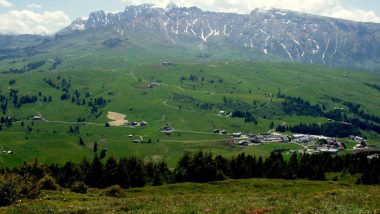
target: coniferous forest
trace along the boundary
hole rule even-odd
[[[332,156],[326,153],[315,155],[292,155],[289,160],[285,160],[281,153],[274,152],[266,159],[249,155],[243,153],[235,157],[227,158],[220,156],[214,156],[208,152],[200,151],[194,154],[185,153],[179,160],[175,169],[169,169],[165,162],[153,163],[140,160],[133,157],[117,159],[110,157],[106,160],[101,160],[97,155],[91,161],[85,160],[79,163],[67,162],[62,166],[41,164],[36,160],[32,163],[25,163],[15,169],[1,169],[0,206],[8,205],[21,198],[30,198],[37,197],[40,189],[56,190],[60,188],[70,188],[75,192],[85,193],[87,188],[105,188],[116,185],[125,188],[141,187],[147,185],[157,186],[164,184],[187,182],[195,182],[200,183],[230,179],[264,178],[275,179],[291,179],[326,180],[325,173],[330,172],[344,172],[362,175],[356,182],[362,184],[380,184],[380,158],[375,158],[369,161],[364,153],[341,156]]]

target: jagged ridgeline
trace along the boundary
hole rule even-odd
[[[380,25],[373,23],[362,23],[295,12],[275,9],[267,10],[254,9],[250,14],[221,13],[204,11],[195,7],[186,8],[170,5],[165,9],[157,8],[150,5],[142,5],[138,6],[129,6],[121,13],[106,13],[102,11],[91,13],[88,19],[78,19],[66,28],[56,34],[59,36],[69,35],[87,32],[101,31],[113,33],[111,38],[104,37],[101,41],[90,41],[94,43],[101,43],[105,46],[111,48],[119,46],[137,45],[148,50],[153,48],[148,46],[153,42],[149,39],[154,38],[154,42],[166,44],[156,48],[179,47],[184,54],[199,58],[220,58],[227,57],[251,59],[265,58],[270,59],[278,59],[306,63],[314,63],[338,66],[374,69],[379,69],[380,61]]]
[[[249,14],[224,13],[204,11],[196,7],[178,7],[172,4],[164,9],[145,4],[137,6],[127,6],[124,11],[116,13],[108,13],[101,11],[91,13],[87,19],[77,19],[68,26],[52,36],[0,36],[0,58],[35,56],[40,57],[65,57],[73,61],[96,55],[100,55],[108,60],[122,56],[128,61],[139,62],[145,61],[148,56],[151,61],[176,60],[198,61],[227,59],[232,60],[277,60],[373,70],[380,70],[380,24],[372,23],[363,23],[284,10],[274,9],[255,9]]]

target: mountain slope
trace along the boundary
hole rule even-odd
[[[257,9],[248,14],[219,13],[203,11],[197,7],[181,8],[171,5],[165,9],[155,8],[150,5],[129,6],[121,13],[106,13],[102,11],[91,13],[87,20],[78,19],[57,34],[64,37],[70,34],[76,34],[80,31],[88,31],[92,30],[109,32],[113,38],[123,38],[129,35],[133,35],[140,40],[149,44],[154,38],[159,43],[164,43],[170,46],[197,50],[201,57],[209,57],[218,56],[218,53],[234,50],[239,57],[250,59],[263,56],[304,63],[314,63],[345,67],[355,67],[369,69],[380,69],[380,24],[370,23],[361,23],[276,9],[266,10]],[[114,43],[110,46],[119,46]],[[149,48],[148,44],[145,48]]]
[[[13,57],[14,56],[29,54],[32,52],[33,47],[38,45],[42,43],[44,40],[50,38],[46,36],[34,35],[0,35],[0,59]]]

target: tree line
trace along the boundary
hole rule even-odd
[[[312,105],[307,101],[299,97],[293,97],[284,95],[280,93],[277,96],[286,100],[282,104],[285,113],[289,114],[304,115],[318,117],[325,117],[334,121],[333,123],[325,123],[321,125],[313,124],[300,124],[293,126],[278,126],[277,131],[290,131],[305,134],[320,134],[333,137],[346,137],[352,134],[359,134],[360,130],[371,131],[378,133],[380,133],[380,118],[377,117],[364,112],[359,104],[341,100],[341,99],[329,96],[325,96],[335,102],[342,102],[354,116],[355,117],[351,117],[341,110],[337,109],[330,111],[324,111],[327,109],[322,105]],[[353,132],[350,134],[346,132]]]
[[[58,90],[61,90],[62,94],[61,93],[60,99],[63,101],[68,100],[77,105],[82,106],[86,106],[91,109],[91,113],[95,115],[95,117],[97,117],[102,113],[98,110],[106,106],[109,101],[102,97],[91,97],[91,94],[87,91],[84,96],[81,96],[79,89],[71,90],[71,80],[68,80],[59,76],[57,76],[56,81],[50,78],[43,78],[43,81],[50,86]]]
[[[197,100],[193,97],[185,95],[179,94],[173,94],[173,100],[185,103],[193,104],[194,105],[198,108],[206,110],[212,110],[213,108],[220,109],[231,109],[231,117],[236,118],[244,118],[244,122],[247,123],[252,123],[257,124],[258,122],[253,113],[252,113],[248,110],[254,108],[254,105],[250,105],[250,104],[229,98],[224,96],[223,99],[223,103],[216,103],[204,102]]]
[[[350,112],[365,120],[366,120],[378,123],[380,124],[380,118],[373,115],[368,114],[364,112],[364,111],[359,104],[355,104],[351,102],[347,102],[343,102],[343,104],[348,107]]]
[[[372,115],[367,113],[362,109],[360,108],[363,107],[359,104],[347,101],[342,100],[342,99],[331,96],[325,95],[325,97],[330,99],[331,100],[336,103],[341,103],[348,108],[349,112],[363,119],[363,120],[370,121],[380,124],[380,118],[374,115]],[[347,115],[343,113],[343,119],[347,120]],[[338,120],[338,119],[328,117],[328,118]],[[342,117],[340,117],[341,118],[342,120]]]
[[[23,67],[21,68],[9,68],[8,70],[4,71],[3,71],[0,73],[7,74],[14,73],[18,74],[28,72],[26,71],[31,71],[39,68],[45,65],[46,63],[46,61],[36,61],[38,62],[33,62],[29,63]]]
[[[242,118],[244,118],[244,122],[247,123],[253,123],[257,124],[258,123],[253,114],[254,113],[252,113],[248,111],[235,110],[231,113],[231,117]]]
[[[35,61],[37,62],[32,62],[25,65],[21,68],[9,68],[9,69],[4,71],[0,71],[0,73],[5,74],[12,74],[10,73],[19,74],[24,73],[26,72],[35,70],[42,67],[43,66],[48,62],[46,61]],[[54,70],[62,63],[62,59],[60,58],[55,58],[51,67],[49,70]]]
[[[374,89],[375,89],[380,92],[380,85],[368,83],[365,83],[365,85],[366,85]]]
[[[75,192],[86,193],[87,186],[95,188],[104,188],[116,185],[125,188],[141,187],[147,185],[158,185],[185,182],[196,182],[200,183],[230,179],[264,178],[275,179],[295,179],[326,180],[326,172],[337,172],[355,174],[360,173],[361,177],[356,182],[363,184],[380,184],[380,158],[367,159],[367,153],[338,156],[332,156],[326,153],[315,155],[299,155],[293,154],[288,161],[278,152],[272,152],[268,158],[257,157],[243,153],[235,157],[227,158],[219,155],[214,157],[210,152],[200,151],[194,154],[186,153],[178,160],[176,168],[170,170],[166,162],[145,162],[134,157],[116,159],[111,157],[103,161],[96,154],[92,161],[84,160],[79,163],[67,162],[61,166],[54,164],[49,165],[41,164],[36,160],[32,163],[24,163],[18,167],[11,169],[0,169],[0,206],[7,205],[22,197],[37,197],[39,189],[55,190],[59,187],[70,188]]]
[[[323,112],[322,108],[318,105],[311,105],[310,102],[303,99],[299,97],[293,97],[284,95],[279,92],[277,96],[279,98],[285,99],[283,103],[282,101],[282,106],[285,113],[289,115],[293,114],[300,115],[305,115],[317,117],[318,116],[322,116]]]
[[[117,159],[110,157],[103,161],[96,154],[92,161],[84,160],[79,163],[74,163],[70,161],[61,166],[55,164],[49,165],[39,164],[37,160],[33,163],[24,163],[20,166],[11,170],[7,169],[2,169],[1,173],[15,173],[23,175],[35,176],[38,180],[48,174],[56,179],[59,185],[63,187],[70,187],[75,181],[81,181],[90,187],[103,188],[117,184],[125,188],[136,187],[140,187],[146,185],[160,185],[166,183],[189,182],[207,182],[228,179],[259,178],[294,179],[326,180],[325,173],[330,172],[339,172],[346,171],[352,174],[359,173],[364,175],[357,181],[360,183],[371,184],[380,183],[380,170],[374,170],[380,167],[380,158],[369,160],[367,158],[368,153],[362,153],[339,156],[332,156],[326,153],[311,155],[305,154],[301,155],[293,154],[289,160],[285,160],[280,152],[272,152],[268,158],[257,157],[243,153],[235,157],[227,158],[219,155],[214,157],[211,152],[206,152],[200,151],[196,153],[185,153],[179,160],[174,170],[170,170],[165,162],[154,163],[150,162],[145,162],[134,157]],[[371,177],[371,182],[368,182],[367,177]]]
[[[280,132],[284,132],[289,131],[293,133],[307,134],[314,135],[322,135],[332,137],[345,138],[350,136],[351,135],[360,135],[360,130],[351,124],[338,122],[332,122],[330,123],[326,123],[320,124],[320,125],[316,123],[308,124],[301,123],[296,125],[291,126],[291,125],[286,126],[284,125],[280,125],[276,127],[276,131]]]
[[[35,103],[39,101],[44,103],[48,103],[52,101],[52,97],[50,96],[44,96],[40,91],[37,96],[30,93],[23,95],[19,95],[19,90],[11,88],[9,90],[9,94],[8,96],[0,94],[0,108],[3,114],[7,113],[9,104],[13,105],[15,108],[19,108],[27,104],[31,104]]]

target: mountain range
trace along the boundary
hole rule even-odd
[[[372,23],[363,23],[278,9],[255,9],[249,14],[224,13],[204,11],[196,7],[181,7],[171,4],[164,8],[157,8],[148,4],[134,6],[127,6],[124,11],[117,13],[107,13],[100,11],[91,13],[87,19],[76,19],[72,24],[58,32],[53,37],[47,37],[43,40],[39,39],[40,43],[36,44],[36,38],[30,39],[35,51],[31,53],[28,47],[28,55],[60,49],[60,51],[71,46],[77,46],[73,38],[82,37],[84,42],[80,44],[82,50],[97,47],[106,52],[115,49],[121,51],[125,48],[133,46],[154,54],[164,53],[176,49],[176,55],[198,59],[214,59],[227,58],[253,60],[280,60],[293,62],[319,64],[342,67],[357,68],[373,70],[380,70],[380,24]]]

